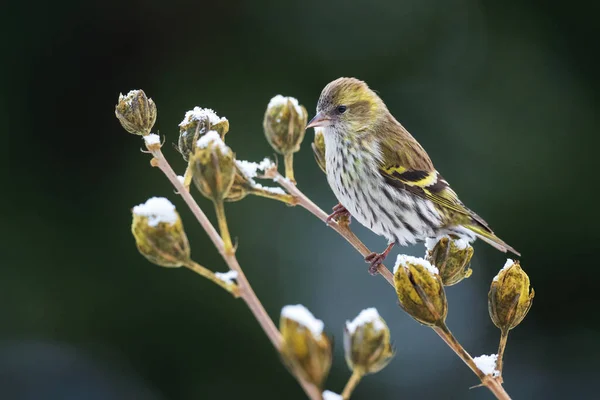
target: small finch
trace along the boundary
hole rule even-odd
[[[404,245],[446,234],[452,234],[472,241],[478,237],[503,252],[519,253],[495,235],[484,220],[465,206],[435,168],[427,153],[409,132],[393,117],[380,97],[368,87],[366,83],[354,78],[340,78],[326,85],[321,94],[318,103],[316,116],[308,123],[307,128],[321,127],[325,141],[325,159],[327,180],[339,202],[331,216],[350,215],[360,223],[388,240],[388,246],[382,254],[373,253],[364,259],[371,264],[369,270],[373,275],[395,244]]]

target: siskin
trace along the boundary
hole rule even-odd
[[[395,244],[404,245],[446,234],[454,234],[471,241],[478,237],[503,252],[519,253],[495,235],[483,219],[463,205],[449,185],[436,170],[427,153],[409,132],[393,117],[380,97],[368,87],[366,83],[354,78],[340,78],[326,85],[321,94],[317,106],[317,115],[308,123],[307,128],[322,128],[325,141],[325,162],[328,182],[341,205],[335,207],[332,216],[349,215],[378,235],[384,236],[388,241],[388,246],[382,254],[373,253],[365,258],[371,265],[369,270],[373,275]]]

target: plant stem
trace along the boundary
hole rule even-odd
[[[224,242],[214,227],[206,216],[190,193],[182,184],[161,151],[159,147],[151,146],[146,146],[154,158],[151,162],[151,165],[159,168],[166,176],[188,206],[219,252],[230,269],[238,272],[237,278],[240,295],[262,328],[277,351],[279,352],[282,345],[282,337],[279,331],[267,313],[262,304],[254,292],[240,266],[234,252],[226,252]],[[303,389],[310,399],[315,400],[321,400],[321,393],[316,387],[303,379],[298,380]]]
[[[230,253],[234,252],[225,213],[224,204],[223,200],[214,200],[215,211],[219,227],[220,234],[224,244],[224,250],[226,253]]]
[[[297,201],[295,197],[289,194],[276,193],[266,189],[253,187],[249,192],[254,195],[279,201],[287,204],[292,206],[297,204]]]
[[[502,380],[503,358],[508,336],[509,330],[503,330],[505,329],[501,330],[501,334],[498,351],[497,355],[498,355],[496,367],[500,374],[499,378],[502,383]]]
[[[208,279],[214,283],[218,285],[232,294],[236,298],[240,297],[239,288],[235,283],[227,283],[219,278],[211,271],[197,263],[191,260],[183,266]]]
[[[344,400],[349,400],[353,392],[361,380],[363,376],[363,374],[355,370],[352,374],[347,383],[341,395]]]
[[[453,335],[445,323],[443,321],[439,326],[431,327],[444,341],[465,363],[478,377],[481,381],[483,385],[487,387],[494,395],[498,400],[510,400],[510,396],[506,392],[500,383],[494,379],[491,375],[484,374],[477,366],[473,359]]]
[[[289,152],[291,153],[288,153],[284,154],[284,160],[286,179],[287,177],[290,181],[295,182],[293,164],[293,159],[294,153]]]
[[[476,365],[473,359],[456,339],[444,323],[442,327],[433,327],[434,330],[444,341],[471,369],[478,377],[485,386],[500,400],[510,400],[509,396],[499,382],[498,382],[490,376],[484,374]],[[298,204],[310,212],[322,221],[327,222],[327,214],[313,202],[291,182],[277,173],[271,177],[289,193],[298,199]],[[350,229],[348,225],[341,225],[331,220],[328,225],[343,237],[361,254],[366,257],[371,252]],[[392,272],[383,265],[378,266],[378,271],[389,284],[395,287]]]
[[[273,178],[278,183],[289,193],[297,199],[298,204],[326,223],[328,215],[311,200],[289,180],[277,173]],[[343,225],[333,221],[329,221],[327,225],[337,232],[351,244],[359,253],[365,257],[372,253],[352,231],[348,225]],[[389,269],[382,264],[378,267],[378,271],[388,283],[394,286],[393,275]]]

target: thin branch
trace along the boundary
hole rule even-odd
[[[478,377],[481,381],[483,385],[487,387],[499,400],[510,400],[510,397],[500,383],[490,375],[484,374],[477,366],[473,359],[453,335],[444,322],[440,327],[433,327],[434,330],[444,341],[469,367]]]
[[[275,200],[285,203],[292,206],[296,205],[297,201],[295,197],[289,194],[285,194],[277,193],[262,187],[252,187],[249,191],[250,194],[257,196]]]
[[[159,146],[151,145],[146,147],[154,157],[150,164],[159,168],[166,176],[186,203],[219,252],[230,269],[238,273],[237,280],[241,297],[247,305],[277,351],[280,351],[282,344],[282,337],[279,331],[267,313],[248,281],[241,267],[238,262],[234,252],[228,252],[222,239],[219,234],[189,192],[178,179],[176,174],[164,156]],[[321,394],[319,390],[313,385],[304,380],[300,379],[299,383],[311,400],[321,400]]]
[[[433,327],[434,330],[444,341],[471,369],[478,377],[485,386],[500,400],[510,400],[509,396],[504,389],[501,384],[490,376],[484,374],[476,365],[473,359],[456,339],[444,323],[443,327]],[[313,202],[289,180],[285,178],[278,173],[274,173],[269,176],[287,191],[298,199],[298,204],[310,212],[324,222],[327,222],[327,214]],[[343,237],[362,255],[366,256],[372,253],[350,229],[348,225],[341,225],[333,221],[327,224]],[[393,274],[384,265],[380,265],[377,270],[387,282],[395,288],[393,278]]]
[[[497,356],[498,356],[497,360],[496,369],[499,371],[500,375],[498,378],[502,384],[503,359],[508,337],[509,330],[503,330],[505,329],[501,330],[501,334],[498,351]]]
[[[214,272],[210,270],[191,260],[183,266],[208,279],[229,292],[236,298],[240,297],[239,288],[235,283],[228,283],[223,280],[218,278]]]
[[[214,201],[215,211],[222,240],[223,240],[225,252],[230,253],[234,251],[228,226],[226,218],[223,200]]]
[[[284,162],[286,178],[292,181],[293,182],[295,182],[293,165],[293,161],[294,153],[286,153],[284,156]],[[290,118],[290,125],[292,120]]]
[[[326,213],[313,202],[288,179],[285,178],[278,173],[271,176],[279,184],[290,194],[297,198],[297,204],[301,206],[310,212],[337,232],[351,244],[359,253],[365,257],[372,253],[352,231],[347,225],[339,224],[334,221],[327,221],[328,214]],[[389,269],[382,264],[378,267],[378,271],[393,287],[393,275]]]
[[[349,400],[353,392],[361,380],[363,376],[363,374],[355,370],[352,374],[347,383],[341,395],[343,399],[344,400]]]

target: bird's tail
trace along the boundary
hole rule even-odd
[[[477,237],[499,250],[505,253],[509,251],[518,256],[522,255],[498,237],[488,228],[476,223],[472,224],[464,225],[463,226],[474,233]]]

